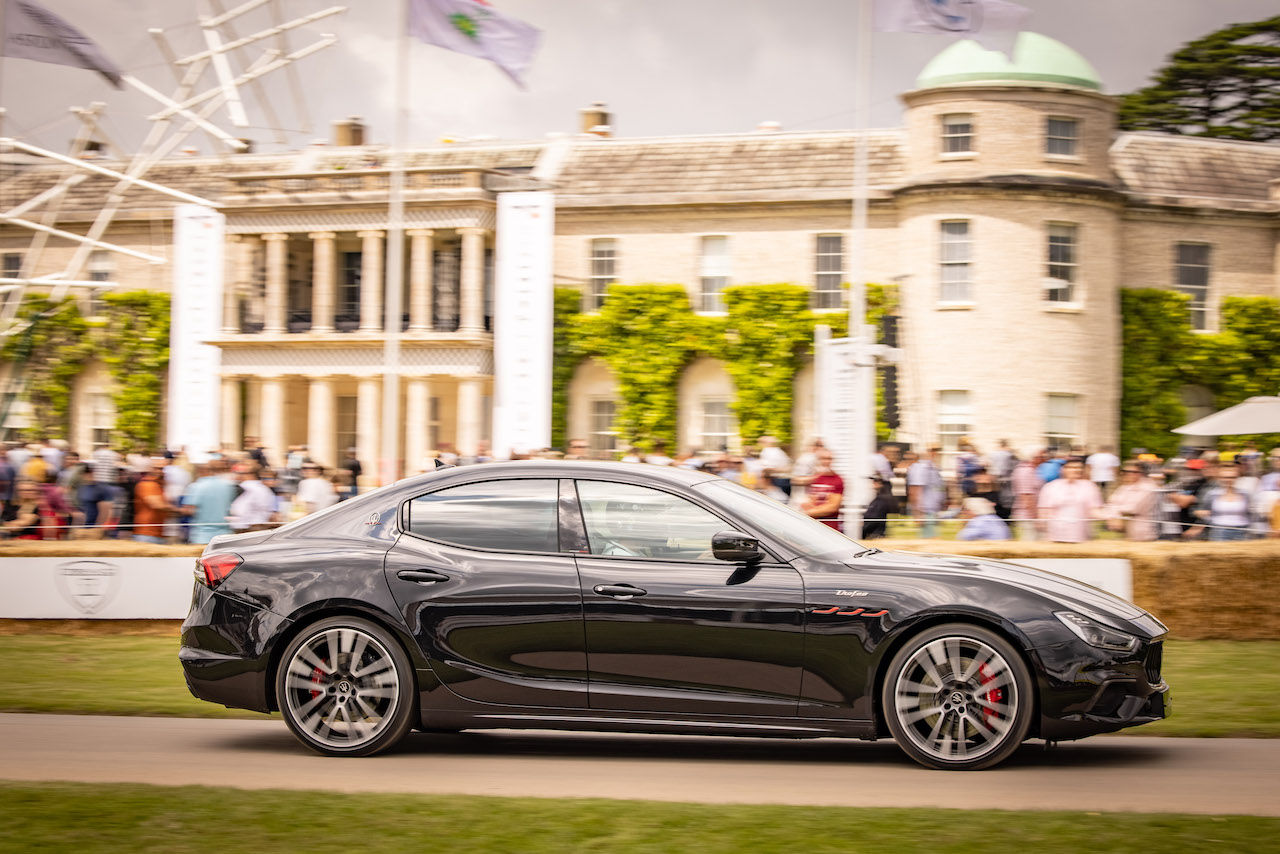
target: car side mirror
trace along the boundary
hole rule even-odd
[[[757,536],[736,531],[724,531],[714,535],[712,539],[712,550],[714,558],[725,561],[734,562],[751,562],[761,560],[763,556]]]

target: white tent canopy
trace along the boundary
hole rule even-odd
[[[1254,396],[1241,403],[1174,429],[1173,432],[1193,436],[1218,436],[1243,434],[1280,433],[1280,396]]]

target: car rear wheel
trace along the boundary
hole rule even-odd
[[[914,760],[933,769],[978,770],[998,764],[1012,754],[1026,737],[1034,710],[1033,685],[1028,668],[1016,650],[1004,638],[982,627],[964,624],[950,624],[934,627],[909,640],[892,659],[882,689],[882,702],[887,723],[897,743]]]
[[[278,706],[287,725],[297,738],[313,750],[328,755],[367,756],[389,749],[409,731],[414,717],[416,690],[412,667],[402,648],[385,630],[371,622],[353,617],[328,618],[306,628],[287,646],[275,679]]]

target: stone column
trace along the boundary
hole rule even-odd
[[[233,334],[241,332],[239,314],[239,285],[242,266],[241,256],[246,250],[247,242],[239,235],[227,235],[225,240],[222,313],[221,329],[224,334]]]
[[[381,412],[381,389],[379,380],[375,378],[361,378],[358,383],[357,400],[357,434],[356,438],[357,458],[361,464],[363,473],[360,486],[378,486]]]
[[[381,331],[383,327],[383,243],[384,231],[362,231],[357,234],[362,240],[362,257],[360,299],[360,316],[359,331]],[[363,466],[365,460],[360,460]]]
[[[476,454],[484,417],[481,411],[482,397],[482,383],[480,379],[463,378],[459,380],[457,391],[457,419],[456,438],[457,452],[461,457],[472,456]],[[501,449],[504,454],[508,449]]]
[[[285,436],[285,389],[284,380],[279,377],[262,378],[261,389],[261,426],[260,441],[265,451],[267,459],[272,466],[278,466],[283,464],[287,455],[287,446]]]
[[[262,384],[260,379],[251,376],[246,382],[244,436],[252,436],[261,439],[261,388]],[[236,451],[243,450],[243,446],[235,448]]]
[[[313,263],[312,316],[311,332],[333,332],[336,297],[336,234],[332,232],[315,232],[307,235],[313,242]]]
[[[327,467],[334,468],[340,461],[336,446],[336,400],[332,381],[327,378],[310,378],[308,390],[308,424],[307,439],[308,451],[311,458]]]
[[[221,383],[220,428],[220,442],[227,450],[238,451],[244,448],[243,436],[241,432],[241,385],[238,377],[223,377]]]
[[[466,227],[457,229],[462,237],[462,245],[460,293],[460,315],[459,332],[484,332],[483,311],[483,284],[485,237],[487,229]]]
[[[410,290],[409,305],[411,331],[427,331],[433,328],[432,309],[433,241],[434,231],[430,229],[416,229],[405,232],[411,241],[409,279]]]
[[[287,247],[288,235],[280,233],[262,235],[267,247],[266,268],[266,292],[264,326],[264,333],[284,333],[287,328]]]
[[[422,378],[407,378],[406,384],[405,427],[405,464],[406,474],[414,474],[426,469],[426,454],[432,448],[428,447],[431,387],[429,380]]]

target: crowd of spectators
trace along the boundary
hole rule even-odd
[[[11,539],[127,539],[149,543],[207,543],[216,535],[271,528],[329,506],[354,494],[362,469],[352,450],[337,469],[328,470],[310,458],[304,446],[290,447],[279,460],[269,461],[265,450],[251,437],[243,450],[215,452],[203,463],[194,463],[181,452],[154,453],[139,447],[126,454],[109,447],[96,448],[86,459],[60,442],[10,443],[0,458],[0,534]]]
[[[1182,456],[1165,460],[1139,449],[1123,460],[1109,448],[1046,448],[1020,457],[1006,441],[985,455],[966,440],[944,463],[941,447],[931,446],[918,451],[893,443],[882,444],[870,460],[872,486],[859,533],[864,540],[897,533],[924,538],[938,537],[947,521],[960,540],[1012,539],[1081,542],[1106,532],[1132,540],[1236,540],[1280,536],[1280,447],[1265,456],[1252,444],[1213,451],[1186,449]],[[363,469],[352,448],[336,469],[327,469],[309,457],[305,446],[290,447],[275,460],[251,437],[240,451],[225,450],[196,465],[179,452],[152,453],[140,447],[127,454],[101,446],[85,459],[61,442],[11,443],[0,457],[0,536],[19,539],[129,539],[150,543],[207,543],[216,535],[273,528],[357,494]],[[671,457],[661,441],[648,450],[630,446],[619,458],[625,462],[699,469],[742,484],[839,530],[848,492],[823,441],[815,440],[793,458],[773,437],[763,436],[743,453],[686,451]],[[575,459],[615,458],[589,450],[587,441],[573,439],[564,453],[552,449],[517,455]],[[462,459],[447,449],[432,452],[422,465],[486,463],[493,458],[483,442],[476,454]]]

